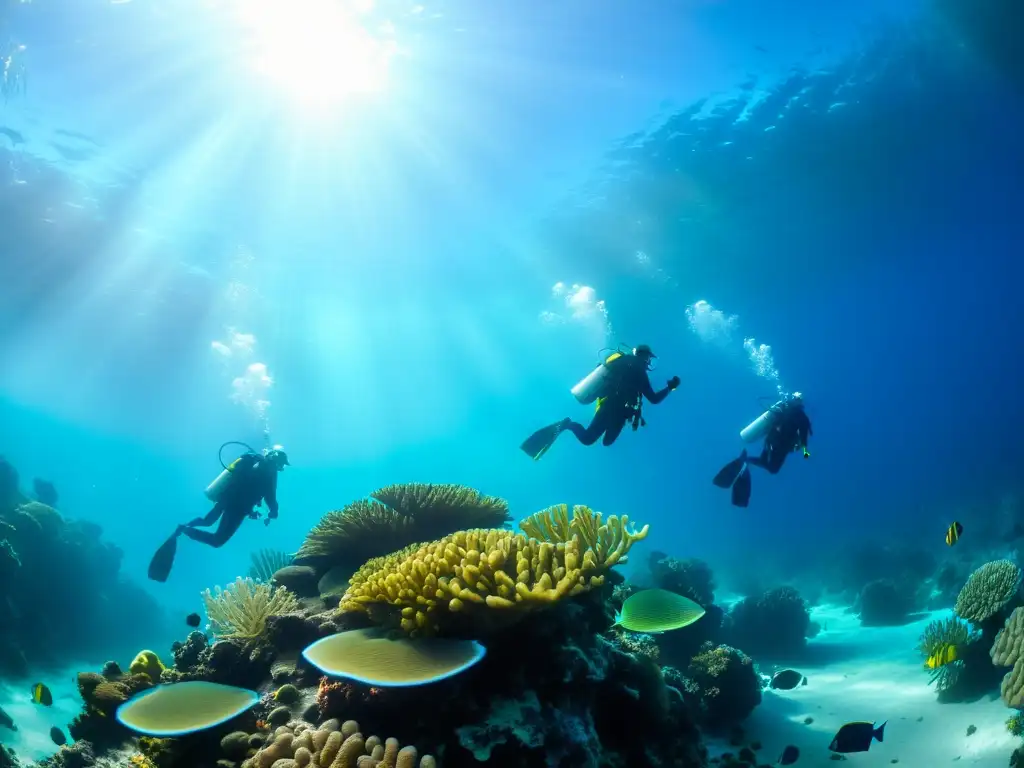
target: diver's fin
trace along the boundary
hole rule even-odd
[[[563,429],[563,422],[560,421],[542,428],[530,436],[522,443],[521,448],[528,456],[535,460],[539,460],[553,444]]]
[[[732,504],[738,507],[747,507],[749,502],[752,488],[751,474],[748,466],[744,467],[743,470],[736,479],[732,487]]]
[[[179,533],[177,530],[170,538],[161,545],[154,555],[149,565],[148,572],[148,577],[152,580],[159,582],[165,582],[168,578],[173,565],[176,553],[176,546]]]
[[[744,468],[747,457],[746,450],[741,455],[741,456],[725,465],[713,479],[713,484],[718,487],[723,488],[728,488],[732,486]]]

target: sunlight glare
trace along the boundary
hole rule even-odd
[[[390,60],[396,48],[393,40],[375,36],[365,24],[373,7],[373,0],[306,0],[290,3],[279,0],[241,0],[237,6],[240,21],[250,36],[252,64],[255,71],[303,105],[318,107],[334,105],[351,95],[379,92],[386,87]],[[389,27],[385,24],[381,28],[384,35]]]

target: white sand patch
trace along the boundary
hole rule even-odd
[[[57,726],[63,730],[69,744],[72,742],[67,726],[82,709],[82,700],[77,688],[77,671],[90,668],[89,664],[75,664],[59,674],[51,674],[40,680],[48,686],[53,696],[53,706],[45,707],[33,702],[31,696],[31,682],[12,684],[0,681],[0,705],[13,719],[19,730],[15,733],[0,725],[0,743],[13,749],[21,761],[39,761],[55,753],[58,748],[50,738],[50,727]]]
[[[812,619],[827,627],[808,644],[812,663],[793,665],[807,676],[809,684],[790,691],[765,690],[763,702],[744,725],[747,741],[760,740],[759,761],[774,765],[786,744],[796,745],[802,753],[794,768],[831,768],[842,765],[867,768],[896,765],[902,768],[940,768],[947,765],[1005,768],[1014,749],[1022,742],[1006,732],[1005,721],[1012,713],[997,696],[963,704],[940,704],[916,649],[920,636],[929,621],[951,615],[948,611],[933,612],[906,626],[890,628],[861,628],[858,618],[841,607],[825,606],[813,611]],[[874,742],[867,753],[848,754],[845,761],[832,761],[828,746],[841,725],[856,720],[887,721],[883,743]],[[717,742],[710,745],[713,754],[739,750]],[[968,737],[967,728],[972,724],[978,730]],[[762,664],[762,672],[769,673],[772,668]]]

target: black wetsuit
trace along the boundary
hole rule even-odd
[[[776,422],[766,435],[760,456],[746,458],[749,464],[763,468],[773,475],[779,472],[789,454],[798,448],[805,448],[812,433],[811,423],[802,405],[789,405],[782,410]]]
[[[274,462],[257,453],[245,453],[235,462],[231,477],[220,499],[205,517],[197,518],[181,528],[180,532],[191,539],[215,547],[220,547],[232,537],[247,517],[258,517],[255,507],[265,500],[271,519],[278,516],[278,503],[276,497],[278,466]],[[197,526],[210,527],[219,519],[220,523],[214,532],[196,530]]]
[[[653,405],[660,403],[674,387],[668,386],[655,393],[650,382],[645,361],[631,354],[626,354],[608,364],[610,375],[617,377],[615,389],[601,402],[590,424],[586,427],[567,418],[563,423],[563,428],[572,432],[583,445],[592,445],[603,435],[603,445],[609,446],[616,440],[627,423],[634,418],[640,419],[641,398],[645,398]]]

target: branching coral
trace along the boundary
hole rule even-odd
[[[925,661],[949,646],[962,649],[977,638],[967,623],[954,617],[944,620],[935,620],[929,623],[919,641],[918,649]],[[939,692],[948,690],[955,686],[964,666],[962,659],[957,660],[931,670],[931,678],[928,684],[935,683]]]
[[[319,563],[324,571],[333,566],[348,566],[353,570],[368,559],[396,551],[413,543],[432,540],[461,529],[502,526],[510,520],[507,502],[500,498],[484,495],[473,489],[457,485],[414,484],[389,485],[373,492],[370,499],[356,501],[342,509],[328,512],[310,532],[296,556],[296,560]]]
[[[577,595],[603,583],[603,572],[624,561],[631,544],[647,536],[648,526],[638,532],[630,529],[627,517],[610,516],[606,522],[586,507],[577,507],[571,525],[566,518],[563,538],[555,544],[505,530],[465,530],[424,545],[416,546],[367,562],[353,576],[339,607],[342,612],[365,611],[374,619],[374,606],[390,606],[401,611],[401,628],[412,635],[434,635],[453,614],[480,621],[506,623],[520,617],[523,610],[546,606],[566,597]],[[563,519],[554,513],[553,522]]]
[[[278,727],[274,733],[272,741],[242,763],[242,768],[304,768],[311,766],[318,768],[409,768],[436,768],[436,761],[429,754],[420,758],[415,747],[400,748],[397,739],[389,738],[384,741],[375,736],[363,737],[357,722],[350,720],[339,725],[338,720],[328,720],[315,729],[304,723]]]
[[[295,596],[284,587],[272,588],[269,584],[258,583],[249,578],[239,578],[225,589],[218,587],[212,592],[208,589],[202,594],[213,632],[218,638],[229,639],[256,640],[262,638],[266,630],[267,620],[270,616],[298,610],[299,605]]]
[[[1021,579],[1021,569],[1010,560],[999,560],[984,564],[972,573],[957,598],[954,610],[957,615],[966,620],[977,624],[981,624],[996,616],[1018,596]]]

